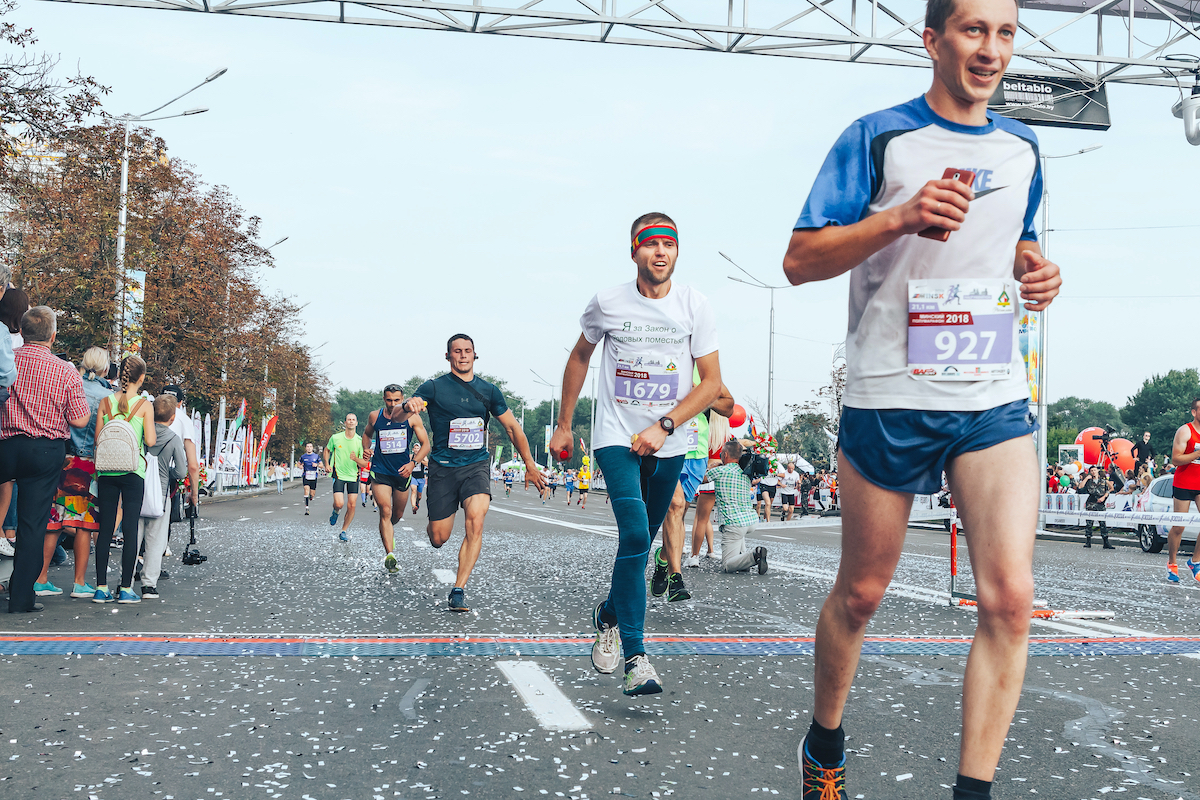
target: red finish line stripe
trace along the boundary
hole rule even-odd
[[[181,635],[177,636],[99,635],[32,634],[23,636],[7,635],[0,636],[0,642],[29,642],[33,641],[232,644],[245,643],[296,644],[575,644],[588,641],[590,637],[553,638],[488,636],[454,637],[431,636],[362,638],[358,637],[258,637],[213,637]],[[814,643],[815,637],[781,637],[759,636],[735,637],[710,637],[646,636],[648,642],[668,643],[768,644],[773,643]],[[1030,642],[1038,644],[1064,644],[1168,642],[1195,642],[1200,646],[1200,636],[1122,637],[1031,637]],[[931,644],[971,642],[973,637],[881,637],[865,637],[865,643],[926,643]]]

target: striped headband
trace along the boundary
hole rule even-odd
[[[662,224],[658,224],[644,228],[637,232],[632,241],[631,251],[631,255],[635,253],[643,243],[652,238],[670,238],[678,247],[678,234],[676,229],[670,225]]]

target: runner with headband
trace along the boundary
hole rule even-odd
[[[394,552],[394,525],[402,519],[408,503],[408,496],[415,464],[427,456],[431,449],[424,425],[419,415],[411,415],[402,422],[394,422],[390,417],[403,415],[404,391],[398,384],[390,384],[383,389],[384,407],[370,413],[362,436],[365,456],[370,460],[373,497],[378,508],[380,537],[385,550],[384,567],[390,574],[398,573],[398,562]],[[420,445],[410,459],[410,445],[414,437]]]
[[[1008,64],[1019,28],[1017,5],[1009,0],[929,0],[922,37],[933,66],[932,86],[924,96],[857,120],[840,136],[819,172],[784,255],[784,273],[794,285],[850,274],[847,368],[837,459],[842,528],[840,569],[816,627],[813,721],[798,749],[802,800],[847,798],[843,714],[857,667],[866,626],[883,598],[902,551],[913,494],[936,494],[944,468],[968,538],[978,600],[978,621],[964,677],[958,774],[952,790],[955,800],[989,799],[991,784],[1022,691],[1033,597],[1032,564],[1040,486],[1027,374],[1017,337],[1021,314],[1046,309],[1061,287],[1059,268],[1041,255],[1034,224],[1042,188],[1037,140],[1028,126],[987,111]]]
[[[580,320],[582,330],[564,370],[562,404],[549,449],[563,461],[570,458],[574,442],[571,423],[593,350],[603,343],[600,396],[597,404],[592,457],[594,467],[602,471],[617,523],[619,539],[608,597],[591,614],[596,636],[592,651],[592,666],[603,675],[613,673],[624,660],[624,694],[637,696],[662,692],[662,682],[646,655],[643,640],[646,605],[646,567],[652,542],[665,516],[677,485],[689,443],[684,435],[672,435],[689,420],[713,404],[721,390],[715,319],[707,299],[690,287],[671,282],[678,255],[678,233],[674,222],[663,213],[641,215],[633,224],[631,253],[636,269],[636,280],[600,291],[588,304]],[[694,388],[691,381],[693,362],[698,366],[700,383]]]

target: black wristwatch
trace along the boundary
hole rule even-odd
[[[675,424],[671,418],[664,416],[658,420],[659,424],[666,432],[668,436],[673,435],[675,428]]]

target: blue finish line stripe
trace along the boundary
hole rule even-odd
[[[298,638],[152,637],[92,636],[0,636],[0,655],[243,656],[338,657],[503,657],[584,657],[590,654],[591,639],[496,637],[457,639],[442,637],[381,638],[329,637]],[[1047,637],[1030,640],[1029,656],[1122,656],[1200,653],[1200,637],[1107,637],[1101,638]],[[663,656],[811,656],[814,647],[812,637],[759,637],[647,638],[648,653]],[[871,637],[864,642],[863,655],[967,655],[971,639]]]

